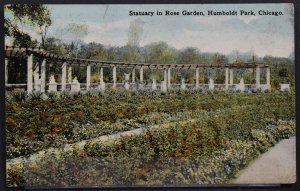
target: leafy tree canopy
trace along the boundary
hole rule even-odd
[[[49,9],[44,5],[17,4],[13,5],[5,5],[5,12],[11,15],[11,17],[5,17],[4,24],[4,28],[5,36],[13,38],[13,44],[20,46],[37,46],[37,41],[32,40],[29,34],[28,34],[23,31],[21,25],[28,24],[34,27],[38,27],[40,29],[39,32],[42,36],[42,33],[45,34],[45,28],[51,25],[51,13]]]

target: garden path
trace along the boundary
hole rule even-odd
[[[279,183],[284,184],[295,183],[296,181],[296,137],[290,137],[292,138],[282,140],[268,151],[260,156],[260,157],[251,163],[246,169],[241,172],[240,176],[236,179],[234,183],[239,184],[277,184]]]

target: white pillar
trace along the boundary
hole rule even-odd
[[[164,80],[167,84],[167,69],[164,69]]]
[[[72,67],[69,63],[68,68],[68,77],[67,81],[68,83],[72,83]]]
[[[167,86],[169,90],[171,87],[171,68],[168,68],[167,73],[168,71],[168,79]]]
[[[268,89],[270,89],[270,69],[268,66],[266,69],[266,84],[268,85]]]
[[[66,88],[66,82],[67,68],[67,64],[65,61],[62,65],[62,69],[61,84],[61,89],[63,92]]]
[[[141,65],[140,72],[140,83],[143,83],[143,67]]]
[[[226,66],[225,71],[225,88],[227,91],[228,87],[228,72],[229,70]]]
[[[103,67],[101,67],[99,73],[100,84],[104,82],[103,77]]]
[[[214,81],[211,77],[209,80],[209,90],[214,90]]]
[[[233,68],[230,68],[229,72],[230,70],[230,85],[234,84],[233,83]]]
[[[200,88],[199,87],[199,68],[196,68],[196,89]]]
[[[28,92],[32,92],[33,88],[33,54],[30,54],[27,59],[27,90]]]
[[[184,90],[186,89],[185,79],[183,77],[181,80],[181,89]]]
[[[113,88],[116,88],[117,77],[116,70],[116,66],[114,66],[113,69]]]
[[[89,90],[90,89],[91,77],[91,67],[90,62],[87,66],[87,70],[86,85],[86,90]]]
[[[41,92],[45,92],[46,80],[46,59],[43,59],[41,66],[41,81],[40,79],[41,85]]]
[[[132,83],[135,83],[135,68],[133,68],[132,71]]]
[[[105,85],[103,77],[103,67],[101,67],[99,73],[99,77],[100,81],[99,79],[100,82],[99,89],[103,91],[105,90]]]
[[[5,84],[7,84],[8,80],[8,58],[5,58]]]
[[[40,85],[39,70],[39,64],[38,62],[35,64],[36,66],[34,70],[34,76],[33,74],[34,80],[33,79],[34,84],[34,90],[36,91],[40,91]]]
[[[256,81],[257,89],[260,84],[260,68],[258,65],[256,68]]]
[[[157,89],[157,85],[156,80],[157,79],[153,78],[152,86],[152,90],[156,90]]]

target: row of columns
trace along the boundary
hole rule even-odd
[[[39,73],[38,65],[34,68],[33,58],[33,54],[29,54],[27,60],[27,91],[30,92],[37,88],[36,83],[40,86],[40,91],[44,92],[46,83],[46,59],[43,60],[41,64],[41,72]],[[66,83],[72,83],[72,69],[65,61],[62,65],[61,87],[61,91],[66,90]],[[233,68],[225,67],[225,89],[228,89],[229,85],[233,85]],[[164,68],[164,83],[167,89],[171,89],[171,68]],[[90,89],[91,81],[91,64],[88,64],[87,67],[86,90]],[[104,89],[105,87],[103,71],[103,67],[100,67],[99,76],[101,89]],[[113,74],[113,88],[116,88],[117,78],[117,66],[113,66],[112,70]],[[256,86],[259,87],[260,83],[260,68],[258,65],[256,68],[256,73],[255,78],[256,82]],[[266,69],[266,85],[270,86],[270,69],[268,66]],[[195,69],[196,84],[196,88],[199,88],[199,68]],[[7,67],[9,59],[5,58],[5,83],[7,83],[8,74]],[[140,79],[140,83],[143,83],[143,67],[139,68]],[[135,72],[136,68],[132,68],[132,83],[135,83]],[[57,83],[54,81],[52,77],[52,83]]]
[[[232,85],[233,83],[233,68],[225,68],[225,85],[227,90],[228,88],[228,69],[229,71],[229,84]],[[260,84],[260,68],[258,65],[256,68],[255,82],[256,80],[256,86],[259,86]],[[268,66],[266,69],[266,84],[269,85],[270,85],[270,69]]]

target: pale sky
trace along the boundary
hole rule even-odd
[[[177,49],[188,47],[197,47],[202,52],[218,52],[227,54],[235,50],[242,52],[253,50],[259,56],[269,55],[286,57],[294,51],[294,31],[293,4],[219,4],[201,5],[196,5],[48,5],[52,11],[52,19],[53,23],[50,29],[49,34],[57,37],[59,29],[66,27],[68,23],[85,23],[88,27],[88,34],[84,39],[85,43],[94,42],[101,43],[105,45],[118,46],[126,45],[128,38],[129,23],[139,17],[144,22],[144,30],[140,45],[143,46],[152,42],[164,41],[173,47]],[[158,10],[163,12],[167,10],[180,12],[180,16],[156,16],[129,16],[129,10],[136,11],[154,11]],[[255,12],[256,16],[207,16],[207,10],[219,11],[242,10]],[[206,16],[181,16],[182,10],[193,11],[203,11]],[[284,15],[280,16],[258,15],[258,10],[277,11],[281,11]],[[62,34],[61,38],[68,38]]]

